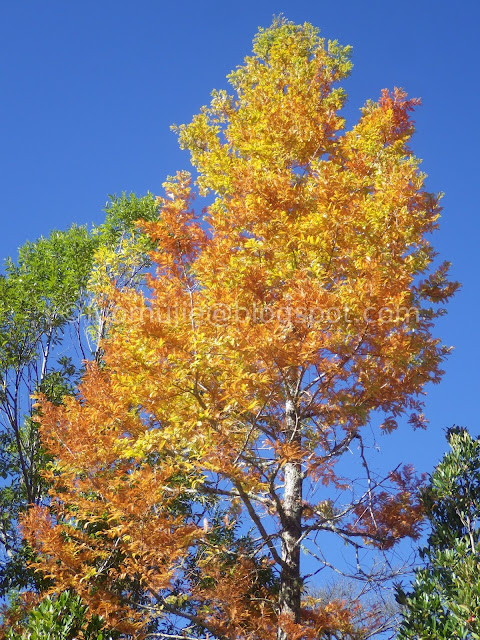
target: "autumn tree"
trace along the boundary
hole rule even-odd
[[[440,640],[454,638],[470,640],[480,637],[480,585],[478,581],[480,570],[479,551],[480,483],[480,440],[472,438],[466,429],[454,427],[448,431],[447,438],[451,451],[447,453],[435,469],[422,497],[431,531],[425,547],[421,550],[422,566],[417,569],[411,591],[406,592],[399,586],[397,598],[403,605],[403,619],[398,636],[398,640]]]
[[[211,104],[188,124],[176,128],[182,148],[190,150],[199,196],[208,196],[206,208],[196,213],[190,176],[182,171],[166,182],[159,221],[140,223],[145,235],[156,244],[151,255],[155,268],[144,290],[119,289],[113,281],[102,289],[103,301],[116,309],[111,334],[102,342],[103,364],[89,363],[77,396],[57,406],[42,398],[40,429],[43,443],[55,460],[46,478],[52,483],[50,509],[31,508],[23,531],[41,555],[35,568],[56,582],[53,591],[73,588],[91,608],[127,637],[206,637],[253,640],[369,637],[377,622],[375,609],[365,609],[360,627],[354,625],[361,604],[310,596],[316,578],[337,570],[370,586],[391,575],[388,553],[401,538],[417,538],[423,514],[412,467],[399,466],[382,476],[371,467],[370,427],[382,413],[380,432],[389,433],[405,415],[413,427],[425,426],[421,400],[427,383],[440,381],[441,363],[448,351],[432,334],[432,322],[456,287],[447,280],[447,264],[433,268],[435,253],[428,240],[440,216],[439,198],[424,189],[425,177],[408,145],[414,129],[411,113],[417,102],[398,88],[365,105],[358,123],[347,131],[340,113],[346,95],[338,83],[350,73],[350,48],[322,40],[314,27],[279,20],[255,36],[252,55],[228,77],[234,93],[214,90]],[[350,564],[339,559],[328,540],[338,540],[352,555]],[[385,565],[373,560],[370,551],[385,556]]]

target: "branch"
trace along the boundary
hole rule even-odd
[[[203,619],[193,614],[177,609],[166,602],[160,595],[150,588],[148,590],[154,597],[162,608],[173,615],[182,617],[197,625],[201,626],[220,640],[229,640],[227,637],[220,633],[213,627]]]
[[[243,501],[252,520],[255,524],[267,546],[275,561],[281,566],[286,568],[287,566],[279,554],[272,542],[271,538],[265,529],[258,515],[253,507],[247,494],[241,485],[238,481],[233,481]]]
[[[152,633],[144,636],[145,639],[150,638],[158,638],[176,640],[211,640],[208,638],[201,638],[185,635],[169,634],[160,632],[158,633]]]

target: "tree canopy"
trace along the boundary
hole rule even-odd
[[[107,205],[105,223],[91,230],[73,225],[65,231],[54,230],[49,235],[20,246],[16,260],[7,259],[0,280],[0,473],[3,482],[0,488],[0,597],[5,598],[12,589],[20,589],[32,583],[33,576],[25,567],[30,552],[22,542],[18,529],[18,515],[32,504],[40,504],[45,501],[46,486],[39,473],[48,464],[49,456],[41,446],[35,421],[34,394],[41,392],[54,404],[60,403],[65,395],[74,393],[86,359],[100,358],[99,341],[104,334],[110,308],[94,295],[103,281],[115,278],[117,286],[139,287],[149,263],[147,238],[139,233],[133,222],[140,217],[151,221],[158,215],[158,206],[152,194],[139,199],[131,194],[112,198]]]
[[[211,103],[187,125],[176,126],[181,146],[190,151],[199,193],[211,200],[201,212],[195,211],[192,178],[184,171],[166,181],[159,219],[139,223],[154,248],[150,255],[155,269],[141,289],[121,288],[102,279],[98,294],[114,313],[110,332],[102,341],[102,362],[89,362],[77,394],[57,405],[40,396],[38,429],[53,462],[44,476],[51,486],[49,506],[32,508],[22,522],[25,534],[39,555],[34,567],[53,582],[52,593],[72,588],[109,626],[134,637],[205,637],[251,640],[304,640],[316,638],[368,638],[378,626],[378,610],[365,608],[362,625],[350,602],[313,596],[315,576],[348,569],[326,552],[326,540],[336,539],[352,553],[350,576],[373,585],[389,575],[388,551],[401,539],[418,537],[423,514],[416,490],[419,482],[410,466],[398,467],[381,477],[370,465],[367,425],[381,412],[381,432],[390,433],[404,415],[414,427],[425,426],[422,398],[426,384],[441,380],[441,363],[448,351],[432,333],[432,322],[457,286],[447,279],[447,263],[433,268],[435,253],[427,237],[438,226],[439,197],[424,190],[425,177],[408,145],[414,130],[411,112],[418,103],[398,88],[365,105],[358,123],[348,130],[339,112],[347,99],[339,83],[351,72],[350,48],[323,41],[315,27],[278,20],[255,36],[252,55],[228,77],[234,94],[214,90]],[[383,568],[373,561],[369,549],[388,558]],[[357,462],[340,465],[347,451]],[[300,562],[302,548],[309,561]]]
[[[451,449],[436,467],[423,494],[423,501],[431,530],[427,542],[421,553],[423,564],[416,572],[412,590],[406,593],[400,586],[397,597],[404,606],[402,623],[398,636],[399,640],[440,640],[454,638],[473,640],[480,637],[480,585],[478,579],[480,571],[479,550],[480,484],[480,440],[471,436],[466,429],[454,427],[448,431],[447,439]]]

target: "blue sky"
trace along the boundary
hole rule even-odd
[[[455,423],[470,427],[474,434],[480,432],[477,416],[480,358],[477,248],[479,240],[477,193],[479,165],[479,3],[420,0],[399,2],[346,0],[342,2],[247,0],[239,4],[231,1],[89,0],[68,3],[63,0],[9,0],[0,4],[0,74],[2,87],[0,164],[1,200],[0,256],[14,255],[19,245],[72,223],[100,223],[108,193],[159,193],[166,176],[189,166],[187,154],[179,151],[170,124],[187,122],[209,98],[211,89],[226,87],[225,76],[248,55],[257,26],[269,26],[273,14],[282,13],[295,22],[310,21],[321,29],[323,36],[354,46],[354,72],[345,85],[350,99],[345,113],[352,124],[366,98],[378,98],[381,88],[400,86],[424,101],[416,116],[418,132],[412,144],[428,175],[430,191],[445,191],[444,215],[434,243],[442,258],[453,261],[453,275],[464,287],[450,305],[448,317],[439,321],[437,333],[456,350],[446,364],[447,373],[441,385],[428,390],[427,415],[431,424],[427,433],[412,433],[407,426],[380,442],[386,455],[399,462],[413,461],[420,470],[431,470],[445,449],[443,429]]]

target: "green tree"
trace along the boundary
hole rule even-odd
[[[87,612],[87,607],[83,605],[79,596],[69,592],[64,592],[57,597],[46,596],[38,606],[30,610],[26,609],[19,604],[15,604],[8,609],[10,627],[3,636],[2,640],[76,640],[80,631],[82,640],[113,640],[118,637],[118,633],[102,630],[103,621],[97,616],[88,619]]]
[[[5,597],[11,589],[21,589],[38,581],[25,568],[31,552],[22,541],[17,525],[18,515],[30,504],[41,504],[45,496],[45,484],[39,475],[47,460],[40,444],[36,424],[32,419],[36,412],[34,395],[40,391],[56,404],[61,403],[63,396],[73,393],[85,359],[100,358],[99,341],[105,333],[109,312],[108,306],[95,301],[95,290],[105,278],[114,279],[120,287],[140,285],[150,263],[147,253],[152,246],[136,229],[135,220],[156,220],[158,213],[157,200],[150,194],[141,198],[124,195],[120,197],[112,196],[106,208],[105,223],[90,230],[74,225],[64,231],[55,231],[33,242],[26,242],[19,250],[17,260],[7,259],[0,280],[0,478],[0,597]]]
[[[447,439],[452,451],[447,453],[432,474],[430,483],[423,494],[423,501],[431,527],[426,547],[420,551],[425,564],[417,570],[411,591],[407,593],[398,586],[397,600],[403,605],[403,619],[398,635],[398,640],[440,640],[454,638],[472,640],[480,638],[480,551],[478,526],[480,514],[480,438],[474,439],[464,428],[454,427],[448,431]]]
[[[0,473],[5,482],[0,491],[1,519],[0,539],[3,547],[3,568],[0,585],[3,593],[19,581],[18,587],[23,586],[20,577],[23,560],[18,555],[20,544],[16,523],[18,513],[28,504],[38,504],[41,499],[43,486],[38,473],[44,461],[35,424],[31,419],[35,411],[32,394],[40,390],[57,403],[72,390],[79,367],[73,363],[79,359],[71,349],[64,353],[65,342],[73,340],[69,331],[74,321],[76,329],[86,302],[86,290],[92,267],[97,240],[83,227],[73,226],[66,231],[55,231],[47,238],[41,238],[35,242],[28,242],[20,248],[17,262],[7,259],[4,274],[0,280],[0,400],[1,444]],[[74,336],[75,346],[83,349],[83,344]]]

